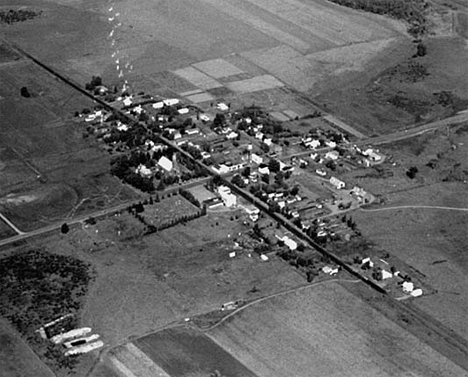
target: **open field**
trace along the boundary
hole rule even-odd
[[[132,337],[141,336],[184,318],[220,309],[222,304],[228,301],[241,299],[250,300],[304,284],[304,278],[295,272],[290,266],[278,259],[272,258],[267,262],[261,262],[258,256],[248,257],[247,251],[235,247],[233,239],[236,231],[246,230],[238,222],[229,220],[233,213],[229,212],[208,215],[189,222],[186,226],[180,225],[141,238],[140,223],[127,213],[99,221],[94,225],[72,227],[66,236],[57,232],[34,240],[20,249],[42,248],[53,253],[77,258],[91,264],[95,273],[95,280],[90,285],[79,321],[99,333],[107,345],[112,346],[125,342]],[[123,229],[121,223],[126,215],[129,219],[128,227],[136,227],[134,232],[130,229]],[[235,258],[229,258],[227,253],[236,249],[239,255]],[[119,237],[118,229],[123,233]]]
[[[427,282],[439,292],[420,299],[414,303],[468,340],[468,324],[466,316],[466,308],[468,304],[468,296],[463,288],[468,283],[466,278],[468,265],[465,252],[468,241],[466,229],[468,218],[468,205],[466,184],[468,167],[468,153],[465,146],[468,141],[467,125],[432,133],[428,133],[414,138],[384,146],[384,153],[391,153],[397,165],[391,168],[395,175],[385,178],[361,178],[358,183],[378,194],[385,204],[351,214],[363,234],[380,247],[395,255],[419,271]],[[408,178],[405,173],[412,166],[419,170],[414,179]]]
[[[310,376],[311,371],[319,376],[380,376],[411,375],[424,377],[433,376],[465,376],[466,372],[373,309],[337,284],[327,284],[264,301],[239,313],[207,333],[211,338],[259,376]]]
[[[53,377],[54,375],[38,358],[33,352],[21,339],[17,333],[7,324],[3,322],[3,319],[0,319],[0,375],[3,377],[16,377],[20,376],[29,377]]]
[[[70,214],[82,214],[137,197],[135,193],[107,173],[109,169],[109,157],[102,152],[94,141],[83,137],[84,128],[72,119],[74,111],[93,107],[93,102],[26,60],[21,60],[8,65],[0,65],[0,129],[2,136],[0,143],[0,207],[3,214],[22,230],[27,231],[58,221],[65,221]],[[23,85],[27,87],[31,97],[26,99],[20,95],[20,89]]]

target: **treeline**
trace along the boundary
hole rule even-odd
[[[13,23],[22,22],[33,19],[38,16],[42,14],[42,11],[36,12],[28,10],[13,10],[11,9],[7,11],[0,11],[0,23],[13,24]]]
[[[421,37],[426,31],[425,9],[430,5],[424,0],[328,0],[334,3],[351,8],[383,15],[387,15],[407,22],[410,24],[408,31],[413,37]]]

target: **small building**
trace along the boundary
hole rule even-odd
[[[165,106],[173,106],[180,103],[180,100],[178,99],[166,99],[162,101]]]
[[[136,168],[136,173],[145,178],[149,178],[152,176],[152,172],[151,169],[147,168],[145,165],[141,164]]]
[[[326,176],[327,172],[326,174],[326,171],[319,169],[317,169],[316,171],[316,175],[317,174],[323,177]]]
[[[381,272],[381,276],[382,280],[385,280],[393,277],[393,274],[392,273],[385,270],[382,270]]]
[[[336,142],[332,141],[326,141],[325,143],[328,147],[333,148],[335,148],[337,146]]]
[[[335,275],[339,272],[339,268],[337,267],[333,268],[329,266],[324,266],[322,269],[322,271],[326,274],[330,275],[331,276]]]
[[[187,108],[182,108],[177,110],[179,114],[184,115],[182,114],[187,114],[189,113],[189,109]]]
[[[188,129],[184,132],[186,132],[186,134],[190,136],[195,135],[200,133],[200,130],[197,128],[190,128],[192,129]]]
[[[173,168],[173,162],[166,157],[167,156],[162,156],[159,160],[157,164],[159,166],[168,172],[170,172]]]
[[[339,153],[337,151],[333,150],[334,151],[330,151],[325,154],[325,158],[328,159],[335,161],[336,160],[339,158]]]
[[[422,289],[418,288],[419,289],[415,289],[409,294],[413,297],[418,297],[422,295],[423,293]]]
[[[226,207],[232,207],[237,205],[237,196],[231,193],[231,191],[229,187],[223,185],[218,187],[218,192],[223,202]]]
[[[407,293],[411,293],[414,289],[414,283],[406,281],[402,283],[402,286],[403,292]]]
[[[124,107],[125,106],[130,106],[132,103],[132,101],[130,97],[125,97],[123,100]]]
[[[263,166],[265,167],[260,167],[258,168],[258,172],[263,175],[267,175],[270,174],[270,170],[269,170],[268,166]]]
[[[221,102],[216,105],[216,108],[221,111],[225,111],[229,110],[229,108],[225,103]]]
[[[343,189],[345,186],[345,182],[342,181],[335,177],[331,177],[330,179],[330,183],[337,189]]]
[[[232,140],[237,138],[239,134],[233,131],[229,132],[227,135],[226,133],[226,137],[228,140]]]
[[[251,156],[251,162],[252,162],[259,165],[263,163],[263,157],[260,156],[254,153],[252,153]]]
[[[281,241],[283,241],[286,246],[291,250],[296,250],[298,245],[297,242],[285,235],[286,236],[281,237],[277,235],[274,236]]]

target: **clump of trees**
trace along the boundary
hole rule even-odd
[[[85,89],[89,91],[94,91],[95,88],[102,85],[102,80],[100,76],[92,76],[92,78],[90,82],[85,84]]]
[[[0,11],[0,23],[11,24],[19,22],[23,22],[29,20],[31,20],[41,15],[43,11],[36,12],[29,10],[15,10],[9,9],[11,10],[4,11]]]
[[[83,298],[87,292],[88,286],[93,277],[91,266],[83,261],[67,256],[52,254],[44,250],[30,250],[26,252],[15,253],[0,260],[0,300],[0,315],[8,319],[19,332],[25,337],[36,353],[43,356],[51,365],[57,368],[72,369],[77,361],[63,356],[63,351],[51,344],[40,339],[35,332],[42,325],[66,314],[71,314],[76,318],[82,306]]]
[[[427,29],[425,11],[429,5],[426,0],[328,0],[337,4],[355,9],[362,10],[378,14],[391,16],[397,19],[403,20],[409,23],[408,33],[414,37],[418,37],[424,34]]]

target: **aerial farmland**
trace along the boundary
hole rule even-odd
[[[0,2],[0,376],[111,377],[370,376],[468,376],[468,336],[466,280],[468,140],[467,4],[459,0],[105,0],[4,1]]]

